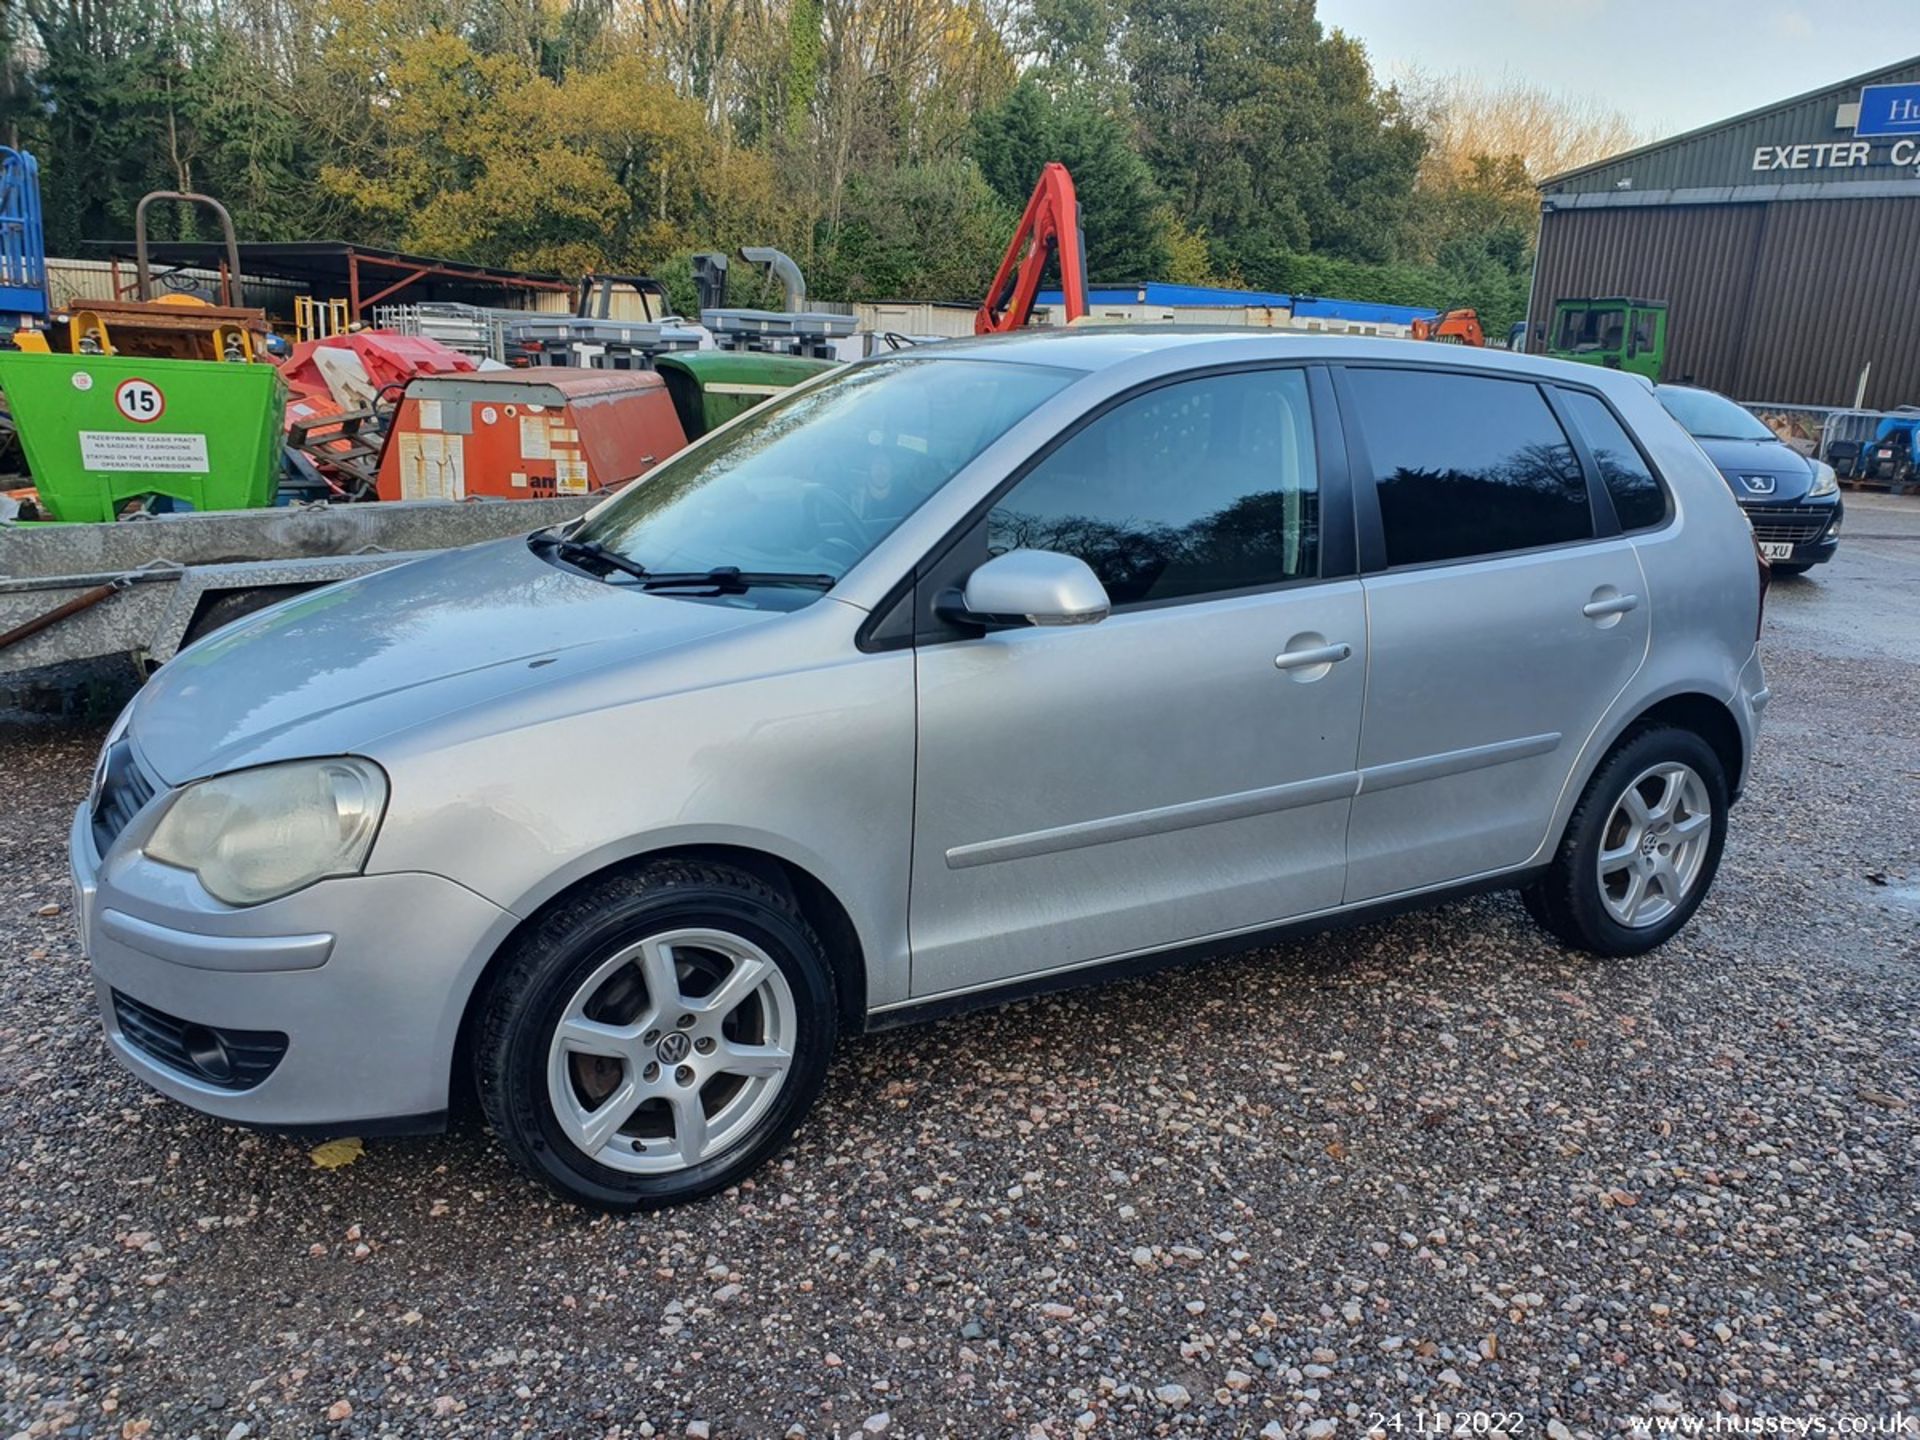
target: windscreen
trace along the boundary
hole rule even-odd
[[[1750,412],[1723,396],[1704,390],[1663,386],[1656,389],[1657,397],[1670,414],[1696,439],[1767,440],[1778,438]]]
[[[712,438],[655,469],[587,521],[574,538],[601,544],[652,572],[701,571],[728,565],[746,571],[798,571],[838,578],[995,439],[1079,375],[1071,370],[1004,362],[902,356],[847,369],[816,385],[771,401]]]
[[[1598,351],[1612,351],[1621,348],[1625,334],[1626,312],[1621,307],[1606,308],[1575,308],[1564,310],[1560,316],[1555,349],[1565,352]]]

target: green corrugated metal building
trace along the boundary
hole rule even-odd
[[[1530,309],[1529,349],[1540,348],[1557,299],[1628,294],[1670,302],[1668,379],[1689,379],[1746,400],[1817,405],[1851,404],[1866,371],[1865,403],[1876,408],[1920,402],[1920,56],[1551,178],[1543,183],[1538,253]]]

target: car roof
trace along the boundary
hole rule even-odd
[[[1476,370],[1509,370],[1532,377],[1605,388],[1618,384],[1627,372],[1492,347],[1476,347],[1329,331],[1306,331],[1246,326],[1093,323],[1058,327],[1036,326],[1002,335],[944,340],[893,353],[1057,366],[1091,373],[1150,356],[1164,356],[1169,371],[1203,366],[1216,358],[1224,364],[1269,358],[1409,364]],[[1632,374],[1632,383],[1649,389],[1643,378]]]
[[[1269,336],[1278,344],[1307,337],[1295,332],[1266,330],[1250,327],[1097,323],[1062,327],[1036,326],[1004,334],[945,340],[926,348],[948,358],[972,358],[1049,365],[1092,371],[1146,354]]]

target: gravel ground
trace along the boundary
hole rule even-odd
[[[612,1221],[567,1208],[518,1175],[472,1120],[442,1139],[371,1142],[357,1164],[321,1170],[298,1143],[231,1129],[150,1094],[107,1060],[65,912],[65,821],[82,792],[99,727],[21,728],[6,735],[0,794],[0,984],[13,999],[0,1025],[0,1433],[207,1437],[407,1435],[685,1436],[1360,1436],[1380,1414],[1409,1434],[1436,1409],[1518,1413],[1511,1434],[1610,1435],[1639,1415],[1878,1416],[1920,1407],[1919,1070],[1920,800],[1920,502],[1850,501],[1849,540],[1835,566],[1775,588],[1767,653],[1778,699],[1716,891],[1692,928],[1656,956],[1604,964],[1556,949],[1501,895],[1185,970],[849,1043],[792,1151],[751,1185],[673,1214]]]

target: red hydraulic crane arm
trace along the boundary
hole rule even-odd
[[[975,316],[975,334],[1005,333],[1027,325],[1048,263],[1058,262],[1065,312],[1068,322],[1088,314],[1085,250],[1079,206],[1071,176],[1064,165],[1052,161],[1045,166],[1004,255],[984,303]]]

